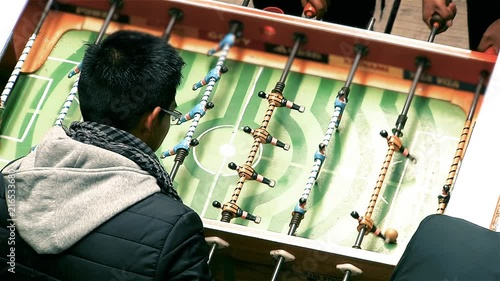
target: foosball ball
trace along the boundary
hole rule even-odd
[[[157,35],[178,49],[186,64],[176,100],[180,113],[157,154],[170,174],[183,201],[202,217],[210,250],[209,261],[215,280],[388,280],[405,247],[421,220],[432,213],[444,213],[476,118],[481,109],[485,89],[497,56],[432,43],[442,22],[436,17],[427,42],[372,31],[374,19],[365,30],[214,1],[152,0],[47,1],[31,0],[28,4],[14,33],[7,59],[17,59],[1,97],[0,159],[3,165],[30,152],[44,133],[53,126],[66,126],[81,117],[77,90],[79,67],[87,43],[98,42],[107,34],[123,29],[139,30]],[[121,104],[116,110],[127,110]]]

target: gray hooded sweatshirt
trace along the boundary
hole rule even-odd
[[[13,212],[19,234],[38,254],[56,254],[66,250],[110,218],[149,196],[160,191],[155,179],[132,161],[116,153],[91,145],[81,143],[68,137],[62,128],[54,127],[48,132],[37,146],[36,150],[5,168],[4,172],[15,177],[15,200],[7,203]]]

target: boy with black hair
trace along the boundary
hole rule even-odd
[[[83,122],[73,122],[69,128],[53,127],[40,142],[35,151],[5,167],[3,171],[6,184],[0,194],[0,280],[60,280],[82,281],[95,280],[211,280],[208,264],[208,247],[204,239],[202,222],[198,214],[182,203],[169,176],[155,154],[169,130],[171,116],[179,117],[180,113],[175,110],[175,95],[182,78],[181,71],[185,63],[174,48],[158,37],[134,31],[119,31],[110,35],[99,44],[90,44],[83,59],[78,88]],[[8,256],[13,246],[8,243],[8,237],[15,235],[15,275],[9,271]],[[15,200],[9,200],[10,193],[15,194]],[[15,222],[14,233],[9,224]],[[14,177],[15,183],[9,182]]]

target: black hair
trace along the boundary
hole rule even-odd
[[[100,44],[89,44],[82,62],[81,72],[78,84],[78,93],[80,100],[80,108],[84,120],[106,124],[127,131],[133,129],[142,115],[158,106],[168,108],[174,100],[176,92],[182,78],[182,67],[186,64],[177,51],[161,38],[145,33],[133,31],[118,31],[108,36]]]

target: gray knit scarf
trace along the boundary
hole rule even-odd
[[[182,202],[182,201],[175,189],[168,173],[167,173],[152,149],[140,139],[130,133],[113,127],[98,123],[85,121],[83,122],[72,122],[69,128],[63,128],[68,136],[73,139],[80,142],[96,146],[119,154],[129,159],[139,165],[141,169],[147,172],[152,176],[156,178],[162,192],[171,197]]]

